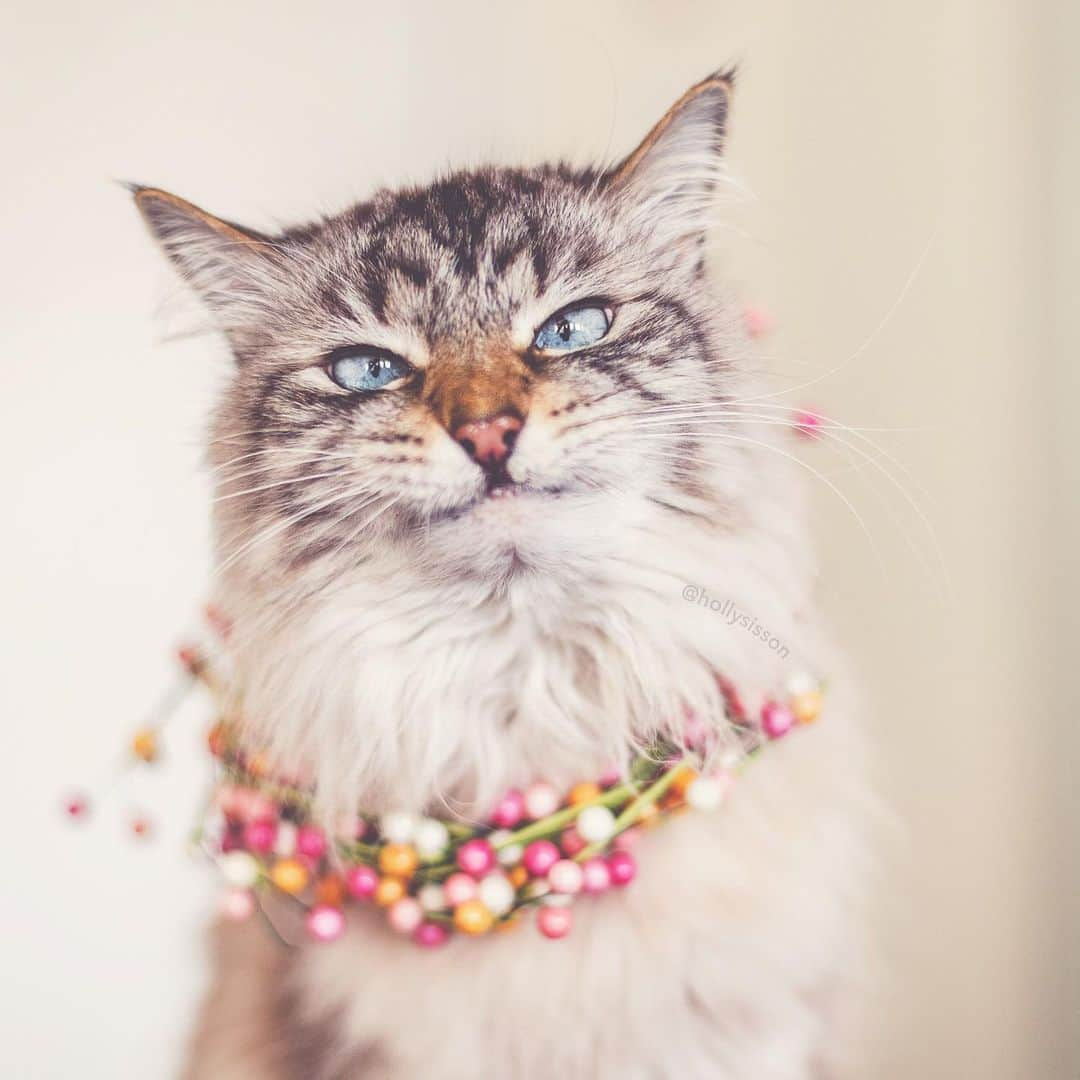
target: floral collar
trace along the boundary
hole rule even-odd
[[[350,906],[364,903],[382,909],[389,928],[427,949],[444,945],[454,933],[474,938],[518,926],[527,912],[535,909],[537,929],[550,940],[565,937],[573,926],[573,904],[582,896],[594,898],[631,884],[638,872],[633,850],[642,832],[683,811],[712,812],[720,807],[737,775],[769,742],[817,719],[822,705],[821,686],[808,676],[790,679],[783,699],[768,699],[752,716],[733,686],[720,679],[727,715],[738,738],[737,746],[723,753],[710,752],[702,725],[688,719],[684,749],[659,742],[623,768],[577,784],[562,794],[544,780],[504,794],[485,821],[473,824],[399,812],[350,818],[328,833],[317,821],[311,786],[270,770],[264,755],[249,753],[225,715],[223,687],[206,650],[180,649],[187,687],[200,682],[211,689],[223,708],[207,739],[216,764],[217,786],[194,835],[198,847],[216,862],[226,886],[220,907],[227,919],[242,920],[264,910],[273,895],[298,904],[310,938],[326,943],[343,935]],[[134,761],[153,762],[164,716],[135,735],[131,748]],[[78,796],[69,799],[65,810],[74,819],[86,816],[87,801]],[[134,820],[136,835],[146,835],[148,823]],[[211,621],[223,632],[224,620],[211,610]]]

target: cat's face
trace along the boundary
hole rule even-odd
[[[608,173],[495,169],[458,174],[423,188],[384,194],[317,225],[267,237],[224,223],[163,192],[139,188],[137,200],[157,236],[214,312],[237,354],[236,372],[217,413],[210,456],[217,473],[221,561],[279,575],[303,564],[340,572],[370,559],[388,544],[415,549],[433,572],[500,577],[604,556],[606,537],[660,505],[699,513],[710,463],[698,442],[673,421],[680,411],[723,396],[725,369],[703,280],[701,245],[706,211],[718,174],[729,81],[718,76],[691,90],[622,165]]]

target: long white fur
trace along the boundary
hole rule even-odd
[[[651,497],[663,467],[665,437],[704,422],[698,404],[648,419],[602,416],[608,440],[590,459],[589,428],[576,432],[534,407],[513,452],[513,477],[541,484],[559,479],[571,458],[597,478],[592,490],[492,501],[410,537],[392,528],[394,494],[364,483],[327,501],[345,500],[363,561],[322,563],[282,574],[283,532],[245,530],[235,499],[219,503],[219,600],[237,619],[232,649],[244,716],[281,762],[303,762],[315,778],[328,824],[352,807],[440,812],[475,821],[503,790],[542,777],[561,787],[596,774],[661,733],[678,738],[688,708],[728,736],[715,676],[726,675],[753,706],[801,669],[829,679],[824,718],[767,749],[714,815],[689,814],[648,834],[639,847],[640,879],[627,891],[577,903],[573,937],[554,945],[527,929],[426,954],[397,939],[372,916],[335,947],[302,949],[288,976],[306,1022],[331,1021],[324,1075],[366,1045],[376,1048],[365,1075],[451,1080],[480,1077],[715,1078],[798,1080],[821,1075],[845,1044],[835,1013],[849,977],[856,903],[862,874],[863,767],[851,690],[821,627],[803,498],[776,430],[737,405],[762,393],[734,300],[718,294],[710,328],[730,369],[727,414],[701,441],[709,490],[699,498],[672,489],[673,513]],[[690,103],[619,195],[632,245],[626,273],[686,275],[687,244],[696,242],[723,175],[709,112]],[[416,456],[416,484],[431,511],[468,504],[481,481],[451,438],[432,428]],[[187,251],[218,290],[238,289],[237,319],[249,318],[264,267],[240,286],[224,284],[201,231]],[[274,480],[261,455],[250,468],[221,453],[225,493]],[[716,613],[709,598],[752,615],[784,645],[781,652]],[[309,326],[299,352],[335,342],[336,328]],[[232,437],[227,419],[217,425],[220,445]],[[588,290],[589,282],[563,280],[561,288]],[[704,591],[706,601],[687,599],[687,586]],[[193,238],[173,227],[177,244]]]

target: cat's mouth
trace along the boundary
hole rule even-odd
[[[541,486],[525,481],[516,481],[510,476],[504,464],[487,472],[484,490],[473,505],[477,505],[490,500],[505,500],[527,495],[540,496],[556,496],[564,491],[563,486]]]
[[[510,476],[504,462],[487,471],[483,498],[501,498],[512,497],[535,489],[524,483],[516,481]]]
[[[534,500],[538,502],[550,498],[555,498],[565,493],[568,489],[561,485],[537,485],[532,483],[515,481],[505,474],[489,477],[483,490],[464,504],[443,511],[429,518],[429,523],[440,521],[452,521],[459,520],[474,512],[482,512],[487,506],[493,510],[500,505],[521,504]]]

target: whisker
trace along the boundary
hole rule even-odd
[[[886,567],[880,551],[869,529],[861,515],[845,494],[825,476],[812,466],[795,455],[763,441],[726,432],[718,431],[711,433],[711,437],[749,444],[775,453],[808,471],[827,486],[844,504],[856,520],[871,546],[883,575],[886,575]],[[652,435],[645,435],[641,438],[667,438],[663,433]]]
[[[228,479],[225,475],[232,467],[245,460],[250,461],[254,456],[266,459],[252,470],[276,468],[284,464],[300,464],[323,460],[355,460],[355,455],[333,451],[306,450],[302,451],[298,450],[292,452],[290,458],[289,451],[283,454],[280,450],[270,454],[258,452],[237,456],[227,462],[210,467],[218,480]],[[280,457],[285,457],[287,461],[276,460]]]
[[[899,294],[875,328],[853,352],[837,365],[812,379],[784,390],[758,395],[759,400],[774,398],[789,393],[794,393],[815,385],[832,376],[863,355],[884,329],[904,301],[918,276],[931,250],[939,230],[936,226],[931,232],[915,264],[904,283]]]
[[[217,497],[212,500],[212,504],[226,501],[282,486],[299,484],[340,475],[340,469],[335,471],[293,477],[251,487],[238,492],[231,492]]]
[[[328,507],[355,496],[355,492],[351,487],[306,509],[279,522],[273,523],[257,533],[255,537],[243,544],[223,561],[216,569],[219,574],[223,572],[236,562],[236,560],[256,546],[260,545],[296,523]]]

